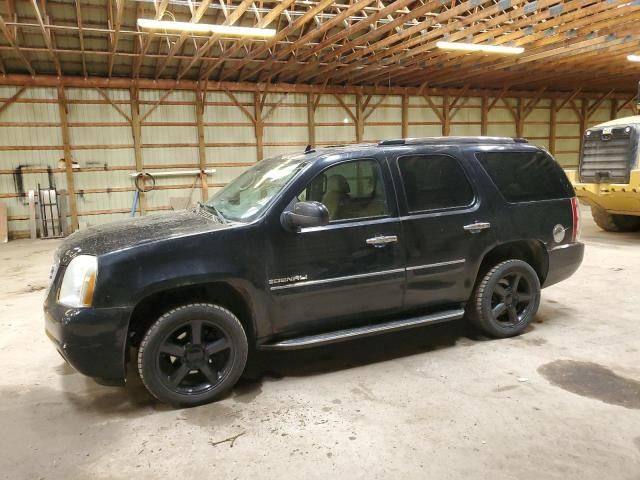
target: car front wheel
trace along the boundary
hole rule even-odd
[[[538,309],[540,301],[540,282],[534,269],[526,262],[520,260],[512,259],[500,263],[488,271],[477,284],[467,307],[467,313],[470,320],[491,337],[504,338],[518,335],[524,331],[533,319]]]
[[[161,316],[147,331],[141,343],[138,353],[138,368],[141,379],[149,392],[160,401],[177,406],[193,406],[210,402],[220,397],[232,388],[242,374],[247,360],[248,346],[246,334],[242,325],[236,316],[227,309],[213,304],[197,303],[176,308]]]

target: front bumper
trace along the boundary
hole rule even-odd
[[[45,332],[55,345],[58,351],[70,365],[82,374],[93,377],[100,383],[111,384],[123,384],[126,376],[126,352],[128,324],[131,311],[127,308],[73,308],[47,301],[44,306]]]
[[[555,247],[548,251],[548,259],[549,263],[548,272],[543,285],[545,287],[552,285],[568,278],[575,273],[581,264],[584,256],[584,244],[580,242],[575,242]]]

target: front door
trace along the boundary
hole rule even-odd
[[[329,330],[372,321],[378,316],[401,309],[405,278],[403,238],[388,167],[384,159],[370,159],[350,160],[333,165],[318,173],[293,201],[313,200],[323,202],[330,212],[330,223],[324,227],[305,228],[296,233],[277,228],[268,243],[270,247],[268,274],[270,301],[270,316],[276,334]]]
[[[492,212],[485,200],[479,197],[473,181],[472,170],[461,161],[454,150],[450,152],[402,155],[392,161],[392,167],[397,182],[400,186],[399,199],[404,235],[404,245],[407,261],[407,288],[404,308],[411,309],[457,306],[468,299],[473,288],[477,271],[484,254],[495,241],[495,236],[491,227]]]

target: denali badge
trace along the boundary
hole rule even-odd
[[[274,285],[287,283],[307,280],[308,276],[306,275],[296,275],[292,276],[284,277],[281,278],[269,279],[269,285]]]

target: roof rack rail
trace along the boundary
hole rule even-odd
[[[529,142],[523,138],[501,137],[471,136],[450,136],[448,137],[432,137],[416,138],[394,139],[382,140],[377,144],[381,146],[402,145],[430,145],[453,144],[502,144],[525,143]]]

